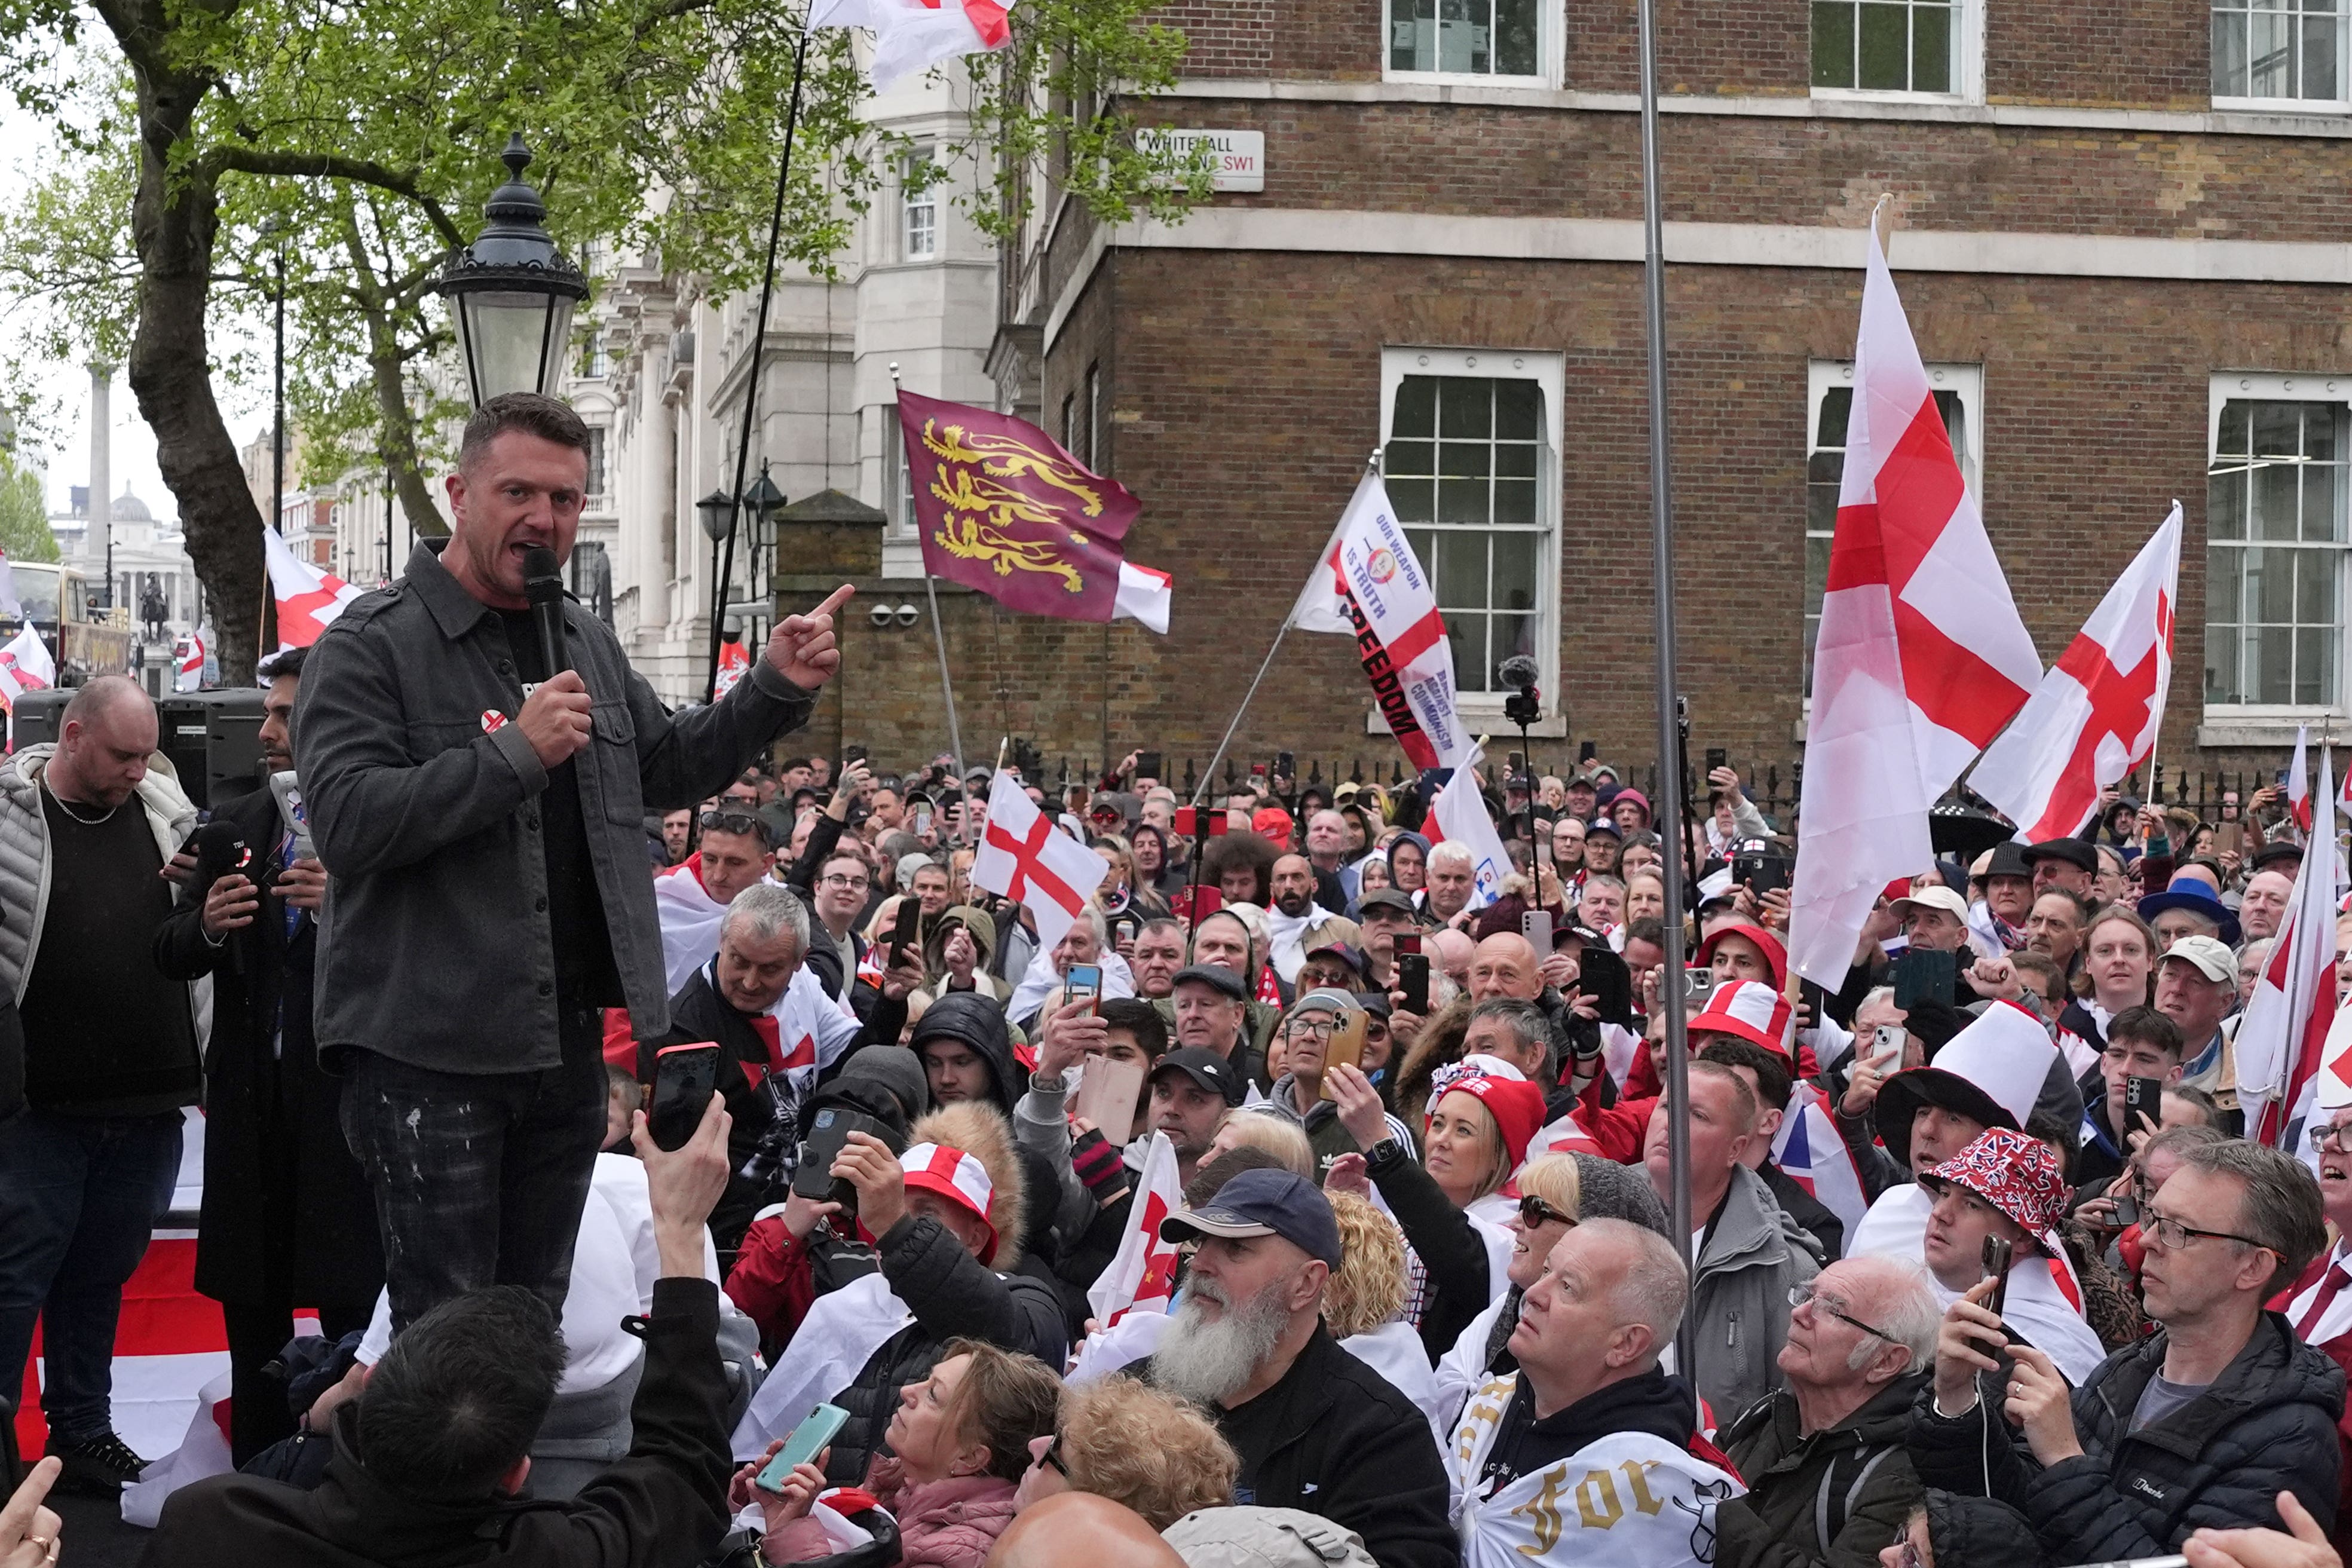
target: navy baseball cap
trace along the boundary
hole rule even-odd
[[[1202,1088],[1218,1093],[1229,1106],[1240,1106],[1246,1095],[1246,1087],[1240,1073],[1226,1058],[1205,1047],[1193,1047],[1176,1049],[1164,1054],[1151,1068],[1150,1077],[1156,1079],[1160,1073],[1172,1070],[1181,1072]]]
[[[1230,969],[1221,965],[1202,963],[1190,965],[1179,971],[1172,978],[1171,988],[1191,982],[1204,983],[1232,1000],[1245,1001],[1251,999],[1250,988],[1241,976]]]
[[[1226,1238],[1275,1236],[1289,1241],[1335,1270],[1342,1264],[1341,1238],[1329,1202],[1315,1185],[1286,1169],[1254,1169],[1234,1175],[1205,1205],[1176,1213],[1161,1222],[1160,1239],[1175,1243],[1206,1236]]]

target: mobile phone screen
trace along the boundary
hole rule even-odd
[[[1065,989],[1066,1003],[1073,1004],[1084,1002],[1091,1006],[1097,1002],[1101,991],[1101,970],[1099,966],[1074,964],[1066,975]]]
[[[1402,1005],[1408,1011],[1419,1014],[1427,1014],[1430,967],[1428,957],[1417,952],[1399,953],[1396,962],[1401,991],[1403,994]]]
[[[659,1148],[675,1152],[692,1138],[714,1089],[719,1047],[713,1043],[674,1045],[656,1054],[654,1091],[647,1115],[648,1131]]]

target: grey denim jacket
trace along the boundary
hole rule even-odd
[[[322,1058],[356,1046],[418,1068],[478,1075],[549,1068],[562,1060],[540,797],[550,778],[513,720],[525,697],[502,621],[448,574],[433,542],[419,542],[403,582],[356,600],[327,627],[307,658],[294,723],[298,769],[318,852],[331,877],[318,939],[316,1034]],[[776,737],[805,723],[815,700],[761,659],[720,702],[672,718],[629,665],[613,631],[581,605],[564,602],[569,655],[593,697],[593,739],[575,762],[593,868],[631,1019],[643,1038],[667,1028],[668,997],[642,821],[646,812],[692,805],[721,790]]]

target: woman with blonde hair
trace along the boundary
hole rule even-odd
[[[1577,1224],[1583,1211],[1583,1184],[1579,1163],[1573,1154],[1555,1153],[1530,1159],[1518,1173],[1519,1210],[1506,1224],[1512,1236],[1507,1290],[1474,1319],[1436,1364],[1433,1428],[1439,1431],[1441,1448],[1450,1440],[1453,1422],[1467,1394],[1491,1375],[1517,1369],[1505,1345],[1516,1327],[1523,1294],[1542,1276],[1550,1249]]]
[[[1325,1327],[1341,1347],[1380,1373],[1436,1422],[1439,1392],[1422,1338],[1402,1316],[1408,1294],[1408,1248],[1396,1222],[1369,1200],[1347,1190],[1327,1194],[1339,1231],[1342,1262],[1328,1279],[1322,1309]]]
[[[1303,1128],[1271,1110],[1241,1110],[1228,1115],[1219,1128],[1202,1162],[1237,1147],[1249,1146],[1264,1151],[1294,1173],[1311,1183],[1318,1179],[1315,1153]]]
[[[1192,1511],[1230,1504],[1240,1463],[1234,1451],[1212,1421],[1195,1405],[1128,1377],[1118,1375],[1064,1387],[1055,1429],[1029,1443],[1029,1463],[1014,1497],[1016,1510],[1064,1491],[1078,1491],[1101,1496],[1129,1507],[1160,1531]]]

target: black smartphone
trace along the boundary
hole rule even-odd
[[[1981,1260],[1985,1277],[1998,1280],[1994,1290],[1983,1304],[1998,1318],[2004,1313],[2006,1289],[2012,1257],[2012,1244],[2008,1240],[1988,1235],[1982,1244]]]
[[[658,1148],[675,1152],[693,1137],[713,1092],[719,1048],[715,1043],[673,1045],[657,1051],[653,1093],[647,1114],[648,1131]]]
[[[1284,751],[1277,753],[1275,763],[1275,775],[1285,778],[1295,778],[1296,767],[1294,752],[1287,751]]]
[[[1597,742],[1588,738],[1580,742],[1576,760],[1580,763],[1591,762],[1597,757]]]
[[[1893,966],[1894,1005],[1898,1010],[1906,1010],[1918,1001],[1930,1001],[1948,1006],[1955,1001],[1958,974],[1958,955],[1952,952],[1909,949],[1897,957]]]
[[[921,906],[919,899],[910,892],[906,892],[897,908],[890,945],[894,957],[893,963],[903,961],[898,955],[911,955],[915,952],[919,938]]]
[[[849,1133],[862,1131],[887,1143],[892,1141],[883,1124],[872,1116],[825,1105],[814,1110],[790,1189],[802,1197],[841,1204],[845,1214],[855,1214],[856,1194],[853,1184],[831,1177],[831,1167],[843,1150]]]
[[[1791,863],[1788,858],[1771,850],[1748,847],[1762,841],[1747,841],[1740,846],[1732,861],[1732,881],[1745,886],[1759,900],[1768,892],[1786,889],[1790,884]]]
[[[1526,773],[1527,765],[1526,757],[1523,752],[1514,750],[1507,753],[1507,766],[1508,773],[1514,775]]]
[[[1720,747],[1707,748],[1705,753],[1705,767],[1709,775],[1718,770],[1727,766],[1727,749]]]
[[[1579,957],[1580,975],[1576,984],[1580,994],[1593,1000],[1600,1021],[1630,1028],[1633,1016],[1633,994],[1631,970],[1622,956],[1604,947],[1587,942]]]
[[[1819,1027],[1825,1018],[1830,997],[1825,989],[1813,982],[1801,979],[1799,1001],[1810,1009],[1810,1020],[1807,1026]]]
[[[1139,752],[1136,776],[1157,780],[1162,776],[1162,753],[1157,750]]]
[[[2124,1126],[2117,1131],[2127,1136],[2130,1131],[2138,1130],[2140,1118],[2145,1116],[2147,1127],[2161,1130],[2164,1080],[2152,1077],[2131,1076],[2127,1079],[2126,1088]]]
[[[1404,1010],[1424,1016],[1428,1013],[1430,962],[1427,956],[1417,951],[1397,954],[1396,965]]]
[[[849,743],[843,747],[843,759],[845,763],[869,761],[869,749],[864,743]]]

